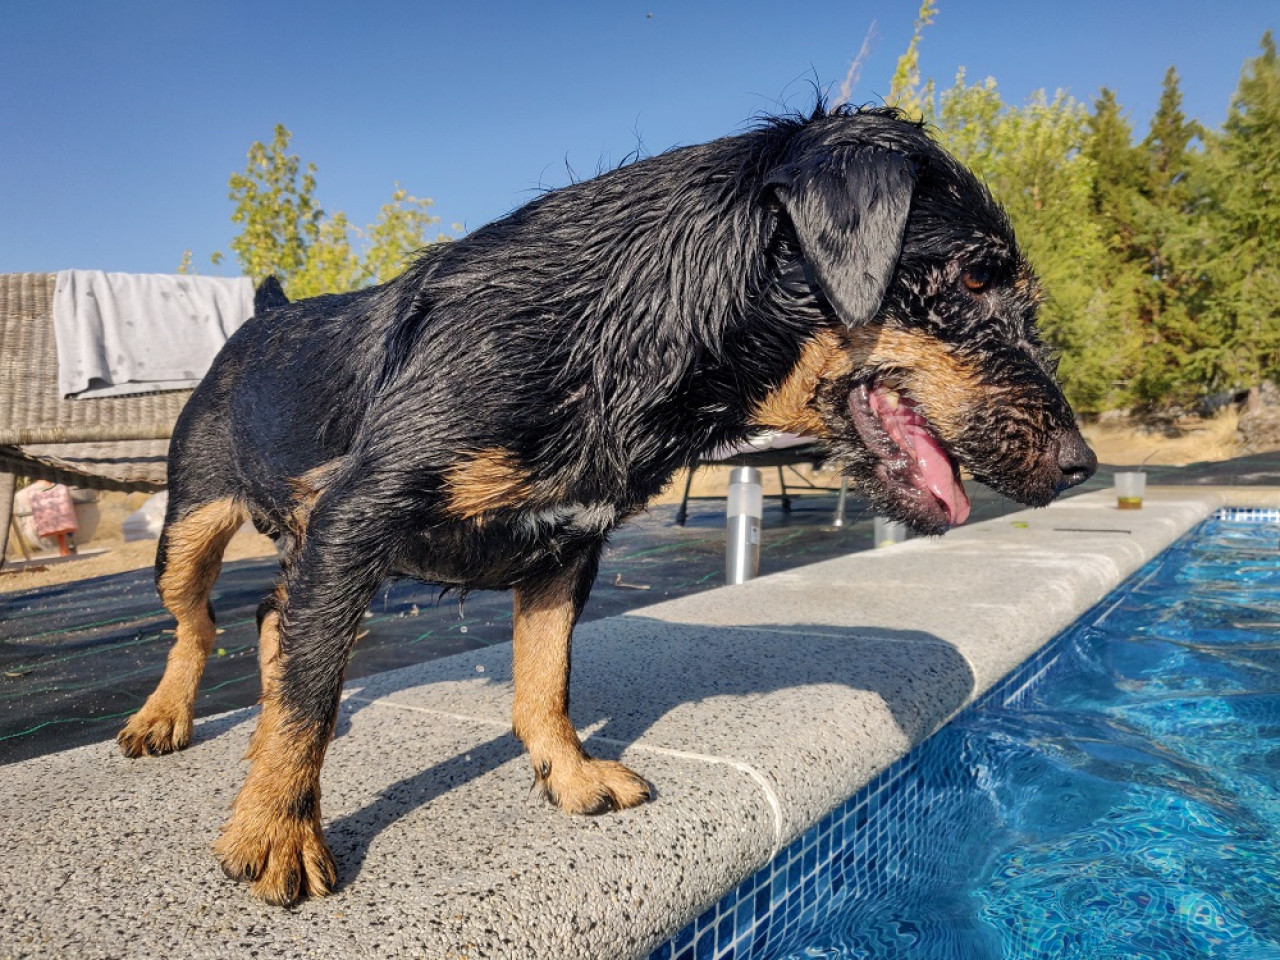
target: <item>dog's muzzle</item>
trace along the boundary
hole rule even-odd
[[[1057,468],[1061,475],[1055,490],[1060,493],[1088,480],[1095,473],[1097,466],[1097,457],[1078,431],[1074,430],[1063,431],[1056,440],[1054,446]]]

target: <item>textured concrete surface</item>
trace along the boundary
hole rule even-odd
[[[1186,530],[1229,501],[1243,505],[1268,502],[1268,491],[1255,488],[1228,496],[1223,489],[1158,488],[1148,491],[1145,510],[1118,511],[1113,493],[1104,490],[1061,501],[1044,510],[1030,510],[956,530],[939,539],[915,539],[889,548],[818,563],[755,581],[748,588],[733,587],[646,607],[630,616],[724,627],[747,625],[803,632],[835,627],[855,630],[863,636],[927,635],[959,652],[969,664],[975,682],[966,700],[973,700]]]
[[[887,630],[894,643],[860,637],[855,630],[823,624],[790,632],[669,623],[637,616],[612,619],[584,626],[575,640],[571,715],[577,728],[591,733],[587,744],[629,745],[628,763],[649,778],[663,803],[669,785],[650,768],[650,756],[690,757],[743,771],[745,785],[761,791],[776,813],[768,841],[771,850],[792,840],[835,804],[933,730],[965,701],[974,681],[964,658],[952,647],[924,633]],[[407,668],[372,679],[352,693],[352,699],[442,712],[445,716],[481,717],[498,727],[509,724],[511,675],[508,649],[492,648],[469,656]]]
[[[510,650],[504,644],[352,682],[323,776],[325,825],[341,870],[338,893],[289,911],[262,906],[221,875],[208,849],[244,772],[243,754],[256,711],[244,710],[200,722],[193,747],[174,757],[129,762],[107,742],[0,767],[0,957],[641,957],[1028,655],[1159,550],[1222,503],[1280,503],[1274,491],[1150,490],[1146,510],[1121,513],[1104,492],[877,552],[854,555],[584,625],[576,643],[572,716],[594,754],[620,758],[649,778],[657,801],[637,810],[596,818],[563,817],[531,792],[529,767],[509,730]]]

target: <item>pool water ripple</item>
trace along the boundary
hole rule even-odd
[[[903,831],[905,869],[877,896],[855,900],[818,930],[794,958],[907,957],[946,960],[993,958],[1240,958],[1280,958],[1280,528],[1273,524],[1211,521],[1169,551],[1113,605],[1063,638],[1063,654],[1042,682],[1013,706],[992,704],[965,713],[927,744],[918,767],[926,797],[919,820]]]

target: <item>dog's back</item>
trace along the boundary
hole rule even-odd
[[[365,380],[377,372],[378,352],[370,305],[376,291],[368,290],[289,303],[282,300],[244,324],[229,340],[179,418],[171,444],[169,518],[176,521],[194,506],[228,496],[248,503],[259,516],[279,522],[286,516],[295,494],[289,480],[346,452],[356,433],[363,408],[358,399],[370,392]]]

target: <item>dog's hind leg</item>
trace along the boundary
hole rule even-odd
[[[591,814],[635,806],[651,798],[649,785],[643,778],[618,762],[594,759],[587,754],[568,716],[571,633],[587,597],[597,569],[599,551],[557,572],[551,579],[516,587],[514,602],[514,686],[513,729],[530,753],[536,779],[550,800],[569,813]]]
[[[270,903],[289,906],[308,896],[324,896],[336,886],[336,867],[322,832],[319,774],[335,725],[347,660],[362,618],[389,565],[396,543],[389,529],[374,530],[379,512],[348,493],[339,490],[321,500],[284,563],[284,578],[261,610],[260,652],[263,674],[262,710],[249,749],[250,770],[215,849],[224,872],[233,879],[251,881],[253,893]],[[398,518],[381,511],[388,528]]]
[[[164,605],[177,620],[174,643],[161,681],[139,712],[133,716],[116,738],[124,755],[133,757],[167,753],[183,748],[190,742],[198,685],[216,635],[210,598],[226,545],[247,516],[246,508],[238,500],[228,497],[202,504],[176,520],[166,521],[158,550],[157,583]]]
[[[284,605],[285,591],[283,582],[279,582],[268,596],[259,605],[256,614],[256,619],[259,637],[258,655],[262,688],[262,701],[272,694],[279,673],[279,626],[280,614]]]

